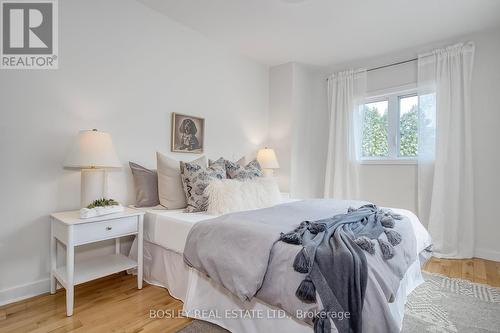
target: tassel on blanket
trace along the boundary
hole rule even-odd
[[[290,244],[301,245],[302,243],[302,238],[298,232],[292,231],[293,232],[285,233],[281,233],[280,238],[280,240]]]
[[[309,260],[305,253],[305,249],[303,248],[296,256],[294,261],[293,266],[295,270],[296,271],[300,273],[308,273],[309,271],[309,267],[310,265]]]
[[[382,217],[380,221],[383,226],[383,227],[390,228],[394,228],[395,224],[394,218],[393,217],[389,215],[386,215]]]
[[[314,332],[317,333],[330,333],[331,331],[331,326],[330,321],[327,315],[326,315],[324,311],[320,312],[318,316],[316,316],[313,320],[314,328]]]
[[[313,234],[317,234],[326,230],[326,225],[323,223],[310,223],[307,228]]]
[[[390,244],[394,246],[400,244],[402,240],[402,239],[401,235],[397,232],[393,230],[385,229],[384,231]]]
[[[308,275],[301,283],[297,289],[296,292],[296,296],[301,300],[307,303],[315,303],[316,301],[316,289],[310,277]]]
[[[298,227],[293,230],[296,232],[300,231],[307,227],[310,223],[310,221],[304,221],[300,223]]]
[[[380,247],[382,252],[383,258],[386,260],[391,259],[394,255],[394,250],[393,246],[389,243],[379,238],[378,241]]]
[[[375,254],[375,247],[372,241],[368,237],[364,236],[357,237],[354,241],[359,247],[371,254]]]

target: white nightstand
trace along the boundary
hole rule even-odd
[[[74,286],[101,277],[129,269],[137,268],[137,283],[138,289],[142,289],[143,263],[143,220],[144,212],[127,208],[123,212],[85,219],[79,219],[79,211],[70,211],[51,214],[51,272],[50,276],[51,286],[51,294],[55,294],[57,280],[66,290],[66,306],[67,316],[71,316],[73,312]],[[107,255],[84,260],[75,264],[74,257],[74,250],[76,246],[101,241],[115,238],[115,254]],[[138,260],[135,261],[120,253],[120,236],[138,235]],[[57,267],[57,240],[66,246],[66,266]]]

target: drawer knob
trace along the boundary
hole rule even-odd
[[[108,226],[106,228],[107,231],[112,230],[112,227]]]

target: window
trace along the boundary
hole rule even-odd
[[[418,126],[419,122],[418,113],[418,105],[419,99],[414,88],[412,89],[400,89],[399,91],[382,94],[368,98],[363,105],[360,106],[360,115],[359,119],[361,123],[359,127],[361,132],[359,146],[359,152],[362,162],[373,163],[405,163],[415,161],[418,156]],[[430,98],[427,98],[427,103],[434,103],[433,93]]]

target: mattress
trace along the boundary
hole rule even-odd
[[[147,208],[136,208],[146,212],[144,219],[144,239],[148,241],[178,253],[183,253],[184,248],[189,231],[195,223],[217,217],[217,215],[210,215],[205,212],[191,213],[185,213],[183,209],[171,210],[162,209],[162,206]],[[395,208],[388,208],[397,213],[406,216],[410,220],[415,234],[417,247],[417,255],[430,245],[432,241],[428,233],[415,214],[408,210]],[[287,199],[282,202],[296,201],[292,199]]]

